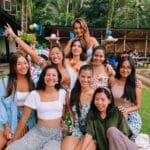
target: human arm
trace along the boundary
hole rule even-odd
[[[12,134],[10,126],[9,127],[8,123],[4,123],[6,124],[3,124],[4,131],[4,135],[7,140],[11,139],[12,138]]]
[[[70,39],[66,45],[64,49],[65,56],[69,53],[71,48],[71,44],[73,40],[74,39]]]
[[[92,48],[94,48],[98,46],[99,44],[96,38],[94,37],[90,37],[92,44]]]
[[[10,111],[10,107],[12,99],[9,95],[9,97],[6,97],[6,90],[7,82],[8,78],[2,78],[0,81],[0,92],[1,90],[0,95],[0,124],[2,124],[3,128],[3,132],[5,137],[7,138],[5,139],[10,139],[12,132],[11,134],[11,129],[8,123],[9,120],[7,111],[11,112]]]
[[[107,72],[110,78],[111,77],[113,76],[114,77],[116,73],[115,72],[113,68],[110,64],[107,64],[105,65],[106,69]]]
[[[136,86],[136,101],[135,105],[132,106],[126,109],[127,113],[127,114],[131,112],[138,111],[139,110],[141,106],[142,96],[142,89],[141,88],[137,88]]]
[[[142,84],[141,80],[137,79],[136,80],[136,87],[138,88],[142,88]]]
[[[94,120],[93,119],[95,115],[92,111],[89,111],[87,116],[87,120],[86,133],[81,144],[81,150],[85,150],[88,149],[91,142],[92,141],[94,140],[92,139],[98,140],[96,138],[96,134]]]
[[[41,57],[37,55],[37,53],[31,49],[32,48],[19,37],[16,35],[8,23],[6,27],[5,25],[5,32],[7,33],[9,37],[13,38],[18,45],[22,48],[23,48],[24,51],[31,56],[31,57],[34,62],[42,67]]]
[[[91,141],[92,140],[93,140],[92,136],[90,134],[86,133],[83,139],[83,141],[81,145],[81,149],[79,150],[86,150],[89,145],[89,144]]]
[[[24,111],[22,117],[19,122],[15,133],[13,138],[13,142],[14,141],[18,139],[22,136],[22,133],[25,127],[27,121],[31,113],[32,110],[33,109],[27,106],[24,106]]]
[[[65,123],[66,119],[66,113],[68,113],[69,111],[71,121],[70,128],[70,130],[72,130],[73,124],[73,113],[70,106],[69,99],[69,92],[67,92],[66,95],[66,102],[64,114],[63,117],[64,115],[63,120],[62,124],[63,122],[62,127],[63,131],[67,131],[66,130],[67,127]]]
[[[123,117],[123,114],[117,109],[117,114],[115,115],[116,116],[118,117],[118,127],[116,127],[124,134],[128,137],[130,138],[132,136],[132,131],[130,129],[129,126],[128,127],[127,120]],[[117,115],[118,114],[118,115]]]

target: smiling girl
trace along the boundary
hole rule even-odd
[[[86,130],[86,134],[83,140],[82,146],[81,146],[80,150],[86,150],[91,140],[95,139],[95,140],[97,144],[97,149],[102,150],[121,150],[137,150],[137,146],[129,139],[131,137],[132,133],[127,124],[122,114],[117,107],[114,106],[113,97],[111,91],[107,88],[97,88],[93,96],[90,110],[88,114],[87,126]]]
[[[60,145],[62,138],[62,132],[61,125],[62,117],[64,116],[66,100],[67,98],[67,94],[65,90],[61,88],[60,82],[61,80],[61,75],[54,65],[50,65],[46,67],[45,67],[40,76],[39,81],[38,81],[36,90],[32,91],[25,101],[24,112],[22,117],[19,123],[13,139],[14,142],[9,146],[8,146],[7,150],[16,150],[20,149],[20,144],[22,150],[34,150],[41,149],[45,150],[52,145],[52,144],[57,143],[54,149],[60,149]],[[38,110],[37,111],[37,123],[23,138],[19,139],[20,138],[20,134],[30,114],[32,109]]]

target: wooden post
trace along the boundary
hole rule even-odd
[[[125,52],[126,48],[126,33],[124,36],[124,42],[123,49]]]
[[[147,57],[147,53],[148,43],[148,34],[146,34],[146,38],[145,45],[145,57]]]

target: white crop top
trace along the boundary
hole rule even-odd
[[[24,106],[24,105],[25,100],[29,94],[29,92],[20,92],[18,91],[16,92],[17,96],[17,106]]]
[[[37,110],[37,115],[39,119],[47,120],[56,119],[62,117],[63,109],[63,105],[65,105],[66,91],[64,89],[60,89],[59,92],[59,99],[54,101],[47,102],[43,102],[40,100],[40,96],[38,92],[36,90],[32,91],[28,97],[27,98],[24,104],[25,105],[32,108]]]

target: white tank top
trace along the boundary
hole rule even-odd
[[[24,105],[25,100],[29,94],[29,92],[20,92],[18,91],[16,92],[17,96],[17,106],[24,106]]]

